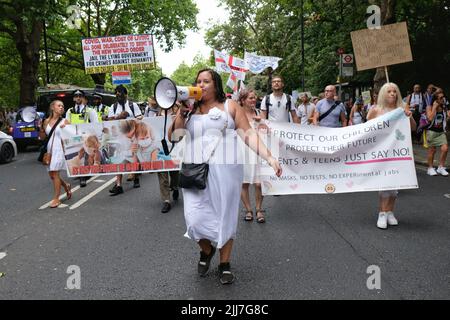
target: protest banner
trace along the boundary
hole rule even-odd
[[[398,23],[381,26],[381,29],[365,29],[351,32],[351,36],[356,62],[357,70],[359,71],[381,67],[413,61],[406,21]]]
[[[245,52],[244,57],[244,59],[248,69],[253,73],[258,74],[262,72],[267,68],[270,67],[274,70],[278,68],[278,64],[279,60],[283,60],[281,58],[270,56],[259,56],[254,53]]]
[[[403,109],[398,109],[362,124],[341,128],[332,128],[312,126],[299,126],[295,124],[269,122],[271,137],[268,142],[270,149],[274,155],[278,152],[278,158],[283,169],[283,174],[280,178],[273,175],[273,170],[266,165],[262,167],[262,182],[263,194],[270,195],[295,194],[316,194],[356,192],[418,188],[412,149],[409,118],[405,117]]]
[[[86,38],[82,39],[82,46],[85,70],[86,74],[104,73],[116,71],[122,71],[126,70],[130,71],[148,69],[152,69],[154,66],[153,43],[151,35],[146,34],[140,35],[126,35],[91,38]]]
[[[165,156],[161,143],[164,130],[164,117],[159,116],[137,120],[133,119],[127,120],[118,120],[84,124],[68,125],[61,130],[61,135],[64,146],[68,177],[74,177],[94,175],[103,175],[180,170],[182,156],[177,149],[178,145],[169,156]]]

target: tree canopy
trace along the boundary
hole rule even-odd
[[[336,83],[339,72],[337,49],[344,48],[346,54],[353,51],[349,32],[367,28],[366,21],[368,17],[366,10],[369,5],[376,4],[382,8],[383,21],[385,24],[403,21],[407,21],[414,61],[390,67],[390,75],[391,81],[397,82],[404,92],[416,82],[425,85],[430,82],[448,89],[450,85],[449,77],[443,73],[450,68],[450,52],[447,41],[441,39],[450,39],[450,29],[447,24],[450,19],[450,11],[444,0],[422,0],[418,1],[396,0],[372,0],[366,1],[344,0],[304,0],[303,13],[299,0],[221,0],[222,5],[229,11],[230,19],[227,23],[214,25],[209,28],[205,42],[216,49],[225,51],[243,57],[244,51],[257,53],[263,55],[277,56],[283,59],[275,72],[284,75],[287,90],[299,89],[301,82],[301,15],[303,14],[305,27],[304,32],[306,90],[316,92],[322,91],[325,85]],[[342,80],[364,83],[373,83],[376,70],[369,70],[355,73],[354,77]]]
[[[48,50],[49,54],[48,58],[50,73],[50,81],[54,83],[63,82],[69,82],[75,84],[105,84],[106,74],[94,74],[91,81],[84,73],[84,67],[81,44],[81,38],[116,35],[148,33],[153,35],[161,47],[166,51],[170,50],[176,43],[183,44],[186,30],[197,28],[196,16],[199,11],[192,0],[174,0],[170,1],[148,0],[95,0],[57,1],[6,0],[0,2],[0,9],[3,18],[0,22],[0,54],[6,54],[6,59],[16,61],[19,56],[19,66],[11,64],[3,67],[20,76],[20,85],[12,82],[10,87],[20,87],[20,98],[6,97],[4,103],[15,106],[33,104],[35,97],[35,92],[39,79],[44,83],[46,79],[43,64],[45,60],[43,49],[44,45],[43,30],[46,25]],[[78,28],[69,29],[68,20],[71,14],[68,8],[72,5],[77,6],[81,22]],[[14,42],[16,50],[8,50],[9,40]]]

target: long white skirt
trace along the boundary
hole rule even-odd
[[[219,249],[223,247],[227,241],[236,237],[237,226],[238,222],[240,197],[243,179],[243,169],[241,164],[224,164],[218,165],[210,164],[206,190],[191,189],[183,189],[184,211],[187,228],[185,236],[198,242],[200,239],[208,239]]]

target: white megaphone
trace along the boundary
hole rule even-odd
[[[201,99],[202,95],[202,91],[200,87],[180,86],[176,86],[175,82],[170,79],[166,77],[162,77],[164,78],[159,79],[155,86],[154,94],[156,102],[161,108],[166,110],[169,109],[175,105],[176,101],[195,100],[197,101]]]

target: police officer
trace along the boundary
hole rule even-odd
[[[98,121],[100,123],[108,117],[108,115],[109,107],[103,104],[102,101],[102,96],[98,94],[94,94],[93,97],[93,108],[96,113],[97,113]]]
[[[73,93],[73,99],[75,103],[74,107],[70,108],[66,113],[66,119],[72,124],[95,123],[99,123],[96,112],[91,108],[87,106],[87,98],[83,90],[75,90]],[[80,177],[80,187],[85,187],[86,183],[87,177]]]
[[[122,85],[120,85],[115,88],[115,94],[118,101],[109,108],[108,115],[108,120],[133,119],[140,119],[144,118],[138,105],[132,101],[128,100],[128,94],[127,89]],[[117,175],[115,184],[109,191],[111,194],[111,196],[115,196],[119,194],[123,193],[122,182],[122,175]],[[140,188],[139,175],[135,174],[134,177],[134,181],[133,188]]]

